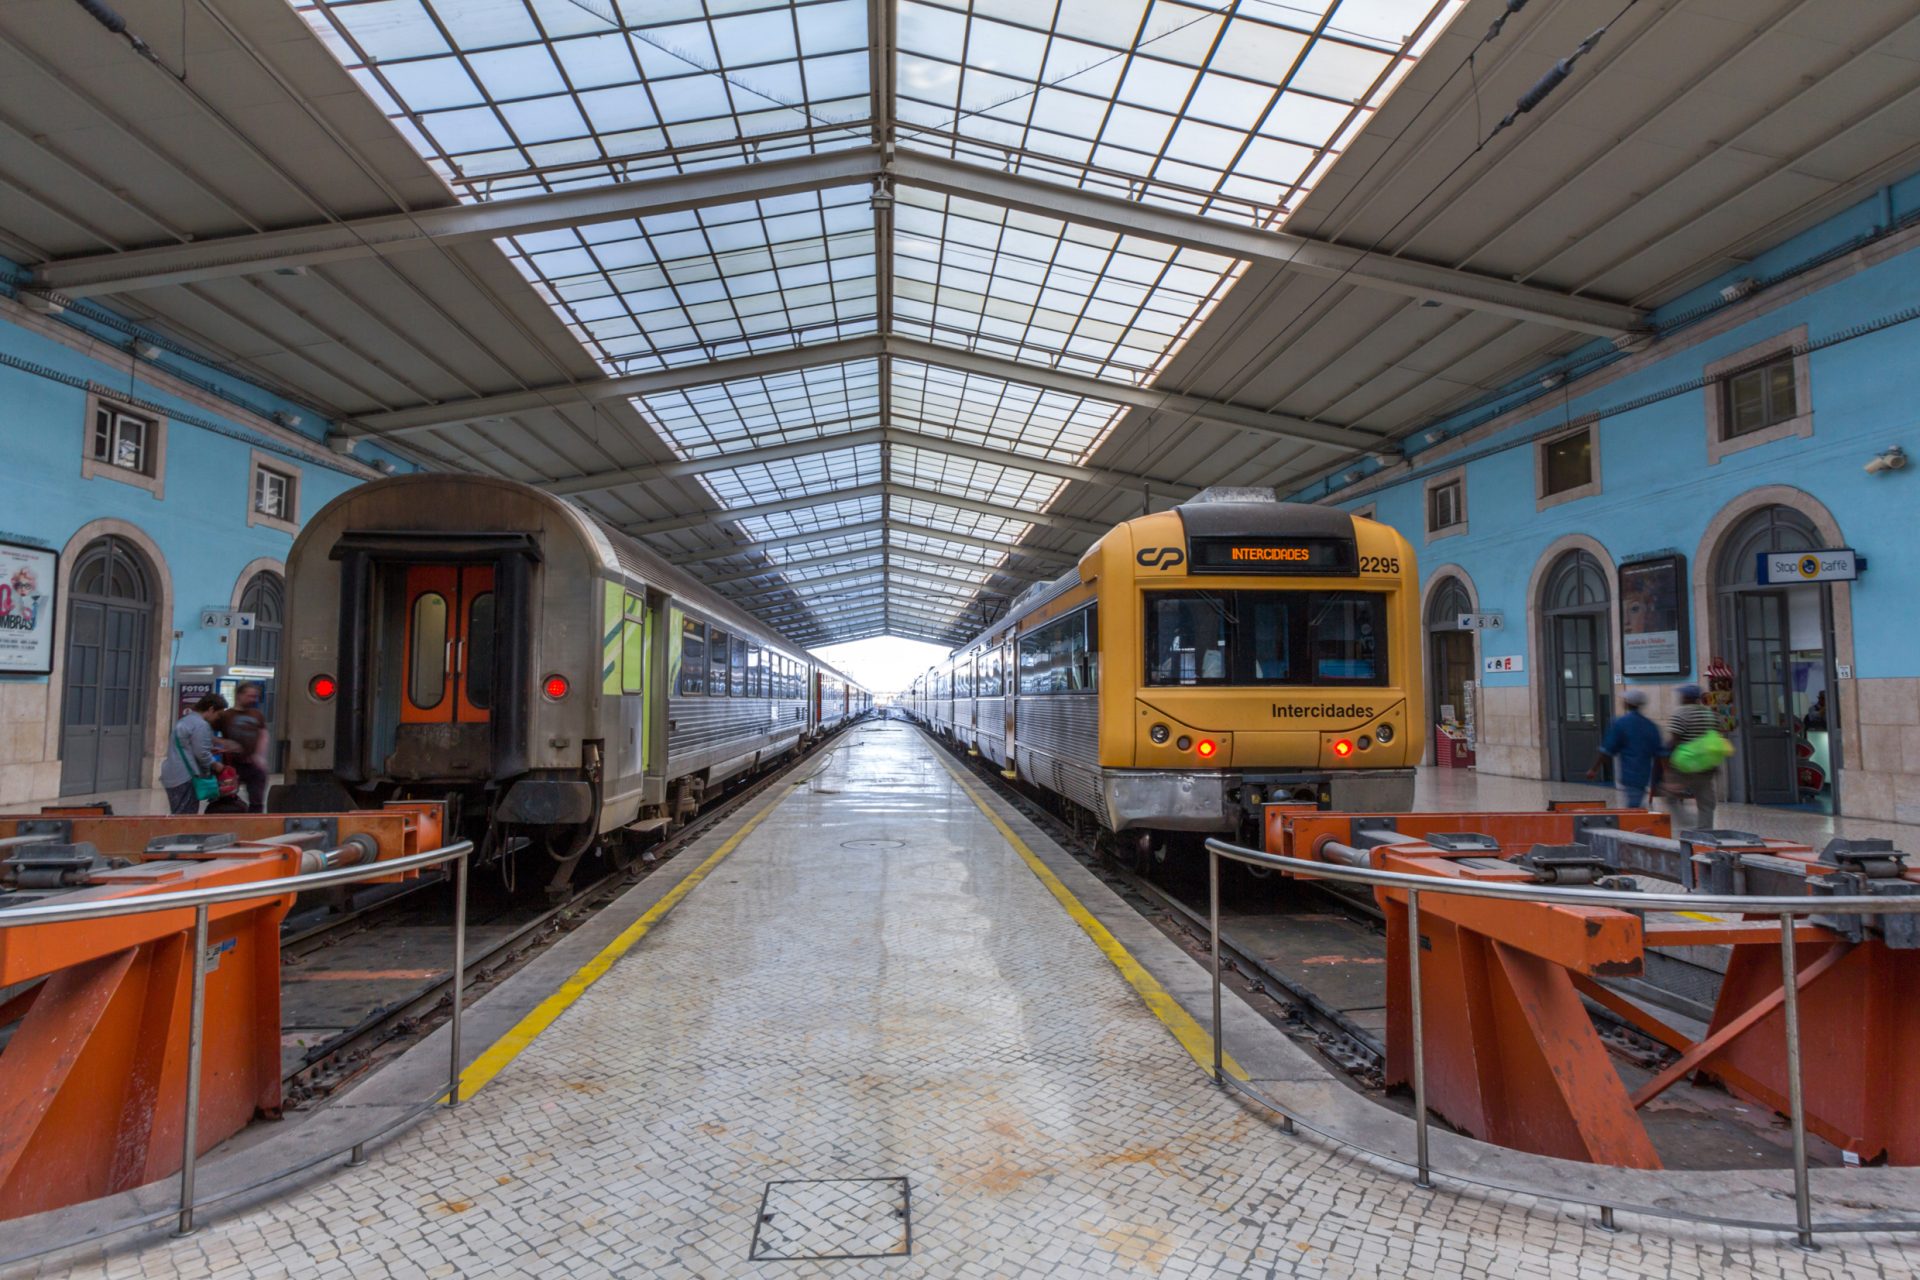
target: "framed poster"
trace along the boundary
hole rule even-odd
[[[1621,564],[1618,575],[1621,604],[1621,672],[1623,676],[1684,675],[1690,671],[1690,646],[1685,556],[1675,552]]]
[[[0,674],[50,675],[54,653],[55,591],[58,578],[58,553],[53,550],[0,541]]]

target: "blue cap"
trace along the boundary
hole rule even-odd
[[[1678,696],[1684,698],[1697,698],[1702,696],[1703,692],[1701,686],[1691,683],[1678,686],[1675,691]]]

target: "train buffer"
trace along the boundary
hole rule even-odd
[[[0,1219],[10,1219],[143,1185],[178,1172],[183,1161],[195,910],[184,907],[85,920],[26,924],[0,929],[0,1026],[13,1028],[0,1053]],[[262,882],[430,850],[442,844],[443,804],[435,800],[341,815],[122,816],[62,811],[36,817],[0,817],[0,907],[81,903]],[[277,1116],[281,1105],[279,927],[293,894],[208,906],[204,1023],[195,1149],[204,1152],[261,1115]]]
[[[1657,911],[1461,896],[1438,891],[1420,894],[1421,986],[1427,1098],[1433,1111],[1464,1132],[1505,1146],[1554,1156],[1639,1168],[1661,1167],[1640,1111],[1676,1083],[1698,1077],[1778,1113],[1789,1110],[1781,926],[1774,915]],[[1450,880],[1628,889],[1654,879],[1701,895],[1807,897],[1809,911],[1792,926],[1806,1127],[1858,1162],[1920,1163],[1920,1105],[1891,1083],[1920,1050],[1920,1008],[1906,995],[1920,985],[1920,922],[1913,914],[1839,915],[1819,911],[1823,896],[1920,896],[1920,875],[1888,841],[1835,839],[1822,849],[1728,829],[1671,833],[1665,815],[1584,804],[1561,804],[1546,812],[1333,814],[1298,805],[1265,806],[1267,852]],[[1721,947],[1727,966],[1704,1034],[1690,1034],[1608,982],[1641,975],[1649,949]],[[1375,887],[1387,924],[1387,1083],[1409,1084],[1412,1063],[1406,891]],[[1678,1055],[1637,1088],[1629,1089],[1606,1049],[1588,1005],[1600,1007]]]

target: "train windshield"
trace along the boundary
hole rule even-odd
[[[1227,591],[1158,591],[1146,593],[1146,683],[1155,686],[1277,685],[1355,687],[1387,684],[1384,594],[1349,591],[1231,590]]]

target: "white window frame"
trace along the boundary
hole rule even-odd
[[[1465,467],[1457,467],[1429,478],[1423,487],[1422,504],[1422,526],[1425,531],[1425,540],[1430,543],[1443,538],[1465,534],[1468,530],[1468,505]],[[1452,524],[1438,528],[1432,527],[1432,504],[1434,491],[1455,482],[1459,487],[1458,519]]]
[[[1600,494],[1603,490],[1601,474],[1600,435],[1598,417],[1589,417],[1566,428],[1539,439],[1535,445],[1536,510],[1541,511],[1569,502]],[[1551,445],[1586,434],[1590,441],[1590,473],[1587,482],[1556,493],[1548,493],[1548,451]]]
[[[248,526],[272,528],[291,535],[298,533],[300,492],[303,478],[300,468],[287,459],[256,449],[252,451],[245,499]],[[258,499],[263,481],[263,471],[287,480],[287,511],[285,517],[278,517],[259,510]]]
[[[108,479],[148,491],[157,499],[163,499],[166,456],[167,419],[163,416],[91,393],[87,397],[82,439],[82,476],[86,479]],[[99,419],[102,413],[137,420],[145,429],[143,469],[135,470],[96,456],[94,451]]]
[[[1728,456],[1750,448],[1792,438],[1810,438],[1814,433],[1813,410],[1809,357],[1804,350],[1792,357],[1795,395],[1796,415],[1773,425],[1730,438],[1725,437],[1729,376],[1753,365],[1764,363],[1808,342],[1808,327],[1803,325],[1736,352],[1705,367],[1706,439],[1708,465],[1715,465]]]

